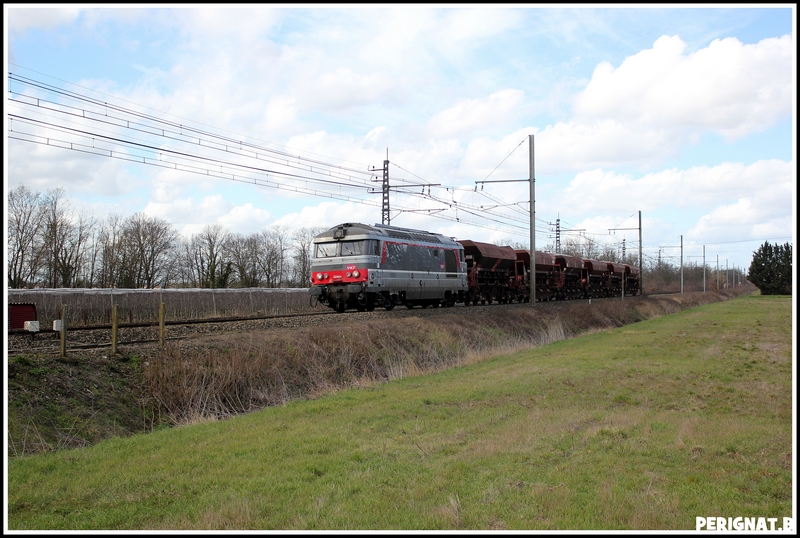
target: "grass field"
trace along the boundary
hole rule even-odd
[[[8,459],[8,530],[79,529],[87,530],[408,529],[522,530],[549,529],[695,530],[695,516],[784,518],[793,514],[793,440],[792,297],[747,296],[446,370],[439,373],[365,385],[232,418],[104,441],[89,448]]]

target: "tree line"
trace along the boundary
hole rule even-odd
[[[747,276],[741,268],[732,267],[728,269],[722,268],[716,269],[708,264],[704,265],[687,261],[682,267],[659,255],[656,259],[644,259],[639,271],[647,293],[677,292],[681,290],[681,276],[684,291],[696,291],[733,288],[747,283]],[[561,245],[561,253],[576,257],[627,264],[631,266],[640,267],[638,249],[626,251],[612,245],[572,238],[567,238]],[[556,252],[554,244],[544,246],[544,251]]]
[[[66,198],[63,189],[53,189],[44,193],[36,192],[23,185],[11,190],[7,199],[8,217],[7,277],[10,288],[130,288],[181,287],[204,288],[253,287],[307,287],[309,282],[313,240],[322,228],[302,228],[293,232],[282,226],[274,226],[248,235],[232,233],[220,224],[210,224],[188,238],[182,237],[173,225],[164,219],[137,213],[126,218],[113,214],[102,220],[76,211]]]
[[[185,238],[166,220],[140,213],[124,218],[113,214],[102,220],[77,212],[65,198],[63,189],[53,189],[44,194],[33,191],[23,185],[11,191],[8,197],[8,232],[7,271],[9,288],[126,288],[185,287],[196,288],[305,287],[309,286],[313,239],[324,228],[303,228],[293,232],[284,227],[275,226],[247,235],[232,233],[219,224],[209,224],[199,233]],[[741,270],[707,271],[696,264],[687,264],[683,269],[683,283],[686,290],[702,290],[706,279],[708,289],[725,288],[744,283],[745,276]],[[568,238],[560,247],[563,254],[638,266],[638,253],[620,251],[612,246]],[[657,261],[645,262],[641,269],[644,286],[648,292],[681,290],[680,268],[659,257]],[[509,238],[505,243],[517,249],[527,249],[528,245],[514,242]],[[555,252],[555,245],[546,245],[544,251]]]

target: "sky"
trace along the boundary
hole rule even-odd
[[[531,143],[532,134],[536,249],[555,244],[557,222],[562,243],[581,239],[602,247],[639,251],[639,231],[645,265],[660,256],[676,265],[691,263],[748,268],[754,251],[765,242],[793,244],[796,225],[796,56],[794,4],[681,6],[484,5],[207,5],[201,7],[137,4],[107,6],[4,4],[6,69],[4,189],[25,185],[37,193],[60,187],[76,211],[102,219],[141,212],[170,221],[187,238],[215,222],[244,235],[275,226],[291,231],[346,222],[381,223],[383,164],[388,159],[391,225],[433,231],[460,239],[507,244],[529,244]]]

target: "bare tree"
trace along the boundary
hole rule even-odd
[[[285,276],[285,257],[288,246],[288,232],[285,227],[278,226],[274,226],[267,230],[263,230],[259,233],[258,238],[260,242],[258,264],[264,279],[267,287],[279,287]]]
[[[313,245],[313,239],[325,229],[319,227],[307,228],[303,227],[294,233],[293,240],[293,284],[299,287],[308,287],[310,282],[311,274],[311,262],[313,255],[312,249]]]
[[[209,224],[198,234],[192,236],[190,240],[184,241],[183,248],[184,264],[188,269],[195,287],[208,288],[224,288],[228,286],[233,270],[233,263],[225,258],[226,246],[229,234],[221,224]]]
[[[561,242],[561,248],[559,254],[564,254],[569,256],[584,257],[585,245],[581,242],[573,238],[568,238]],[[555,252],[555,245],[553,245],[553,252]]]
[[[242,287],[258,287],[262,279],[262,272],[259,265],[260,252],[262,248],[262,244],[259,238],[259,234],[252,234],[248,236],[244,236],[240,234],[231,235],[226,246],[226,257],[233,265],[237,284]]]
[[[177,233],[172,224],[165,220],[157,217],[149,217],[143,213],[137,213],[125,220],[122,229],[122,256],[124,264],[120,272],[120,287],[151,288],[157,284],[166,285],[173,259],[174,249],[177,243]]]
[[[91,237],[95,222],[93,217],[81,214],[76,217],[70,205],[64,198],[64,190],[59,188],[48,191],[43,203],[44,221],[43,259],[47,282],[50,287],[74,287],[81,283],[77,282],[77,277],[82,270],[87,244]]]
[[[21,288],[33,284],[39,268],[41,235],[44,218],[42,207],[42,195],[38,192],[34,192],[22,185],[8,193],[8,226],[7,269],[8,285],[12,288]]]
[[[200,272],[195,262],[196,258],[194,251],[196,241],[191,238],[181,237],[179,241],[177,263],[176,267],[177,277],[181,284],[191,287],[196,288],[200,287]]]
[[[603,251],[598,242],[591,240],[584,240],[583,244],[584,246],[584,258],[588,259],[601,260],[607,259],[603,257]]]
[[[602,248],[599,256],[601,260],[612,262],[616,263],[620,258],[617,247],[611,245],[607,245]]]
[[[123,221],[120,215],[115,214],[111,214],[101,226],[97,236],[97,249],[99,257],[96,281],[99,286],[104,288],[109,287],[119,286],[119,279],[120,267],[122,263],[122,237]]]

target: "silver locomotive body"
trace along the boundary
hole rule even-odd
[[[463,302],[467,286],[466,266],[463,246],[452,238],[429,232],[376,224],[372,226],[356,223],[344,223],[330,229],[314,238],[310,294],[321,303],[341,312],[349,308],[370,311],[377,307],[383,307],[389,310],[402,303],[411,309],[415,306],[452,306],[457,302]]]

